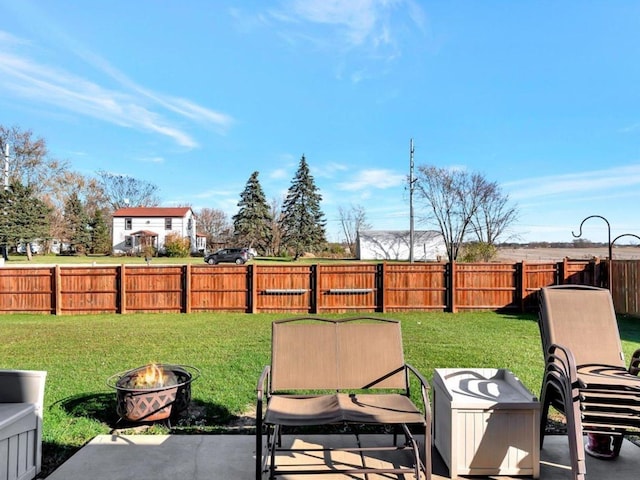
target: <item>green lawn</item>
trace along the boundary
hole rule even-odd
[[[131,315],[55,316],[21,315],[3,315],[0,321],[0,368],[47,370],[43,436],[44,446],[43,475],[49,472],[95,435],[110,432],[117,420],[114,391],[106,385],[107,378],[115,373],[152,362],[185,364],[197,367],[203,375],[192,384],[193,403],[199,412],[173,427],[172,433],[215,433],[223,431],[234,418],[252,410],[255,400],[255,387],[262,368],[269,360],[270,322],[284,315],[255,314],[137,314]],[[536,396],[540,387],[543,365],[537,324],[533,315],[507,315],[488,312],[454,314],[438,313],[389,314],[380,316],[401,319],[407,363],[413,364],[431,381],[435,367],[505,367],[511,369]],[[621,317],[620,325],[626,356],[640,346],[640,320]],[[152,431],[166,433],[165,429],[156,427]]]

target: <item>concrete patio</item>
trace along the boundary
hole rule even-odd
[[[129,480],[168,480],[253,479],[255,468],[255,438],[249,435],[101,435],[95,438],[49,476],[46,480]],[[587,479],[592,480],[615,478],[622,480],[637,478],[640,471],[640,449],[630,441],[625,441],[619,458],[612,461],[603,461],[587,457]],[[545,437],[545,446],[541,453],[540,478],[544,480],[562,480],[571,478],[567,437],[558,435]],[[317,453],[302,455],[279,456],[278,464],[292,464],[317,465],[322,468],[328,464],[335,469],[339,469],[340,465],[361,463],[360,457],[343,452],[328,459]],[[366,464],[373,466],[385,463],[404,465],[406,458],[401,451],[383,456],[365,457]],[[449,479],[449,471],[435,448],[433,458],[433,480]],[[303,443],[313,446],[319,443],[319,437],[308,436],[289,440],[299,446]],[[329,475],[321,477],[333,479],[366,478],[362,476]],[[383,437],[376,435],[362,435],[374,444]],[[392,475],[378,476],[369,474],[368,479],[381,478],[396,478]],[[344,438],[323,437],[324,441],[344,441]],[[310,478],[284,474],[283,479]],[[508,479],[512,477],[483,477]]]

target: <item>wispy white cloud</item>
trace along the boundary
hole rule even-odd
[[[618,192],[624,188],[640,186],[640,164],[636,164],[603,170],[598,170],[552,176],[547,176],[522,180],[514,182],[507,182],[502,185],[505,190],[509,192],[510,197],[514,200],[539,199],[546,196],[563,196],[590,193],[594,195],[603,195],[605,191]]]
[[[141,162],[159,164],[164,163],[165,159],[162,157],[158,156],[154,156],[152,157],[145,157],[140,159]]]
[[[269,173],[268,178],[277,180],[287,178],[288,174],[287,170],[283,168],[280,168],[273,170]]]
[[[627,133],[640,132],[640,123],[636,123],[631,125],[630,125],[621,129],[622,133]]]
[[[330,162],[329,164],[317,166],[312,166],[312,173],[316,176],[320,178],[334,178],[337,173],[341,173],[348,170],[347,166],[343,164],[335,162]]]
[[[199,199],[220,198],[225,198],[232,197],[236,198],[236,203],[238,197],[239,191],[231,190],[224,190],[214,189],[192,194],[192,196]]]
[[[373,0],[296,0],[289,2],[290,13],[296,18],[319,24],[341,28],[343,37],[351,47],[361,45],[368,40],[375,43],[375,38],[379,36],[380,9],[387,2],[377,2]]]
[[[358,63],[368,60],[389,62],[401,55],[402,35],[411,30],[424,32],[425,16],[420,5],[413,0],[284,0],[278,9],[270,9],[269,14],[274,24],[280,27],[279,33],[291,46],[301,42],[340,56],[346,56],[353,51],[358,53]],[[369,72],[361,66],[354,67],[354,74],[346,74],[342,71],[347,67],[340,63],[337,78],[349,78],[354,84],[374,76],[373,72]]]
[[[351,180],[337,184],[338,190],[351,191],[357,191],[367,189],[385,189],[400,186],[406,181],[406,176],[386,169],[371,169],[358,172]]]
[[[148,131],[170,138],[179,145],[188,148],[198,147],[198,141],[172,118],[173,114],[196,123],[212,127],[222,133],[233,124],[233,119],[228,115],[211,110],[186,99],[159,94],[137,84],[97,55],[78,45],[66,36],[61,34],[62,42],[69,50],[99,72],[116,81],[121,89],[108,88],[61,68],[41,63],[28,54],[15,53],[16,45],[23,46],[29,43],[0,30],[0,88],[21,99],[32,104],[47,105],[125,127]]]

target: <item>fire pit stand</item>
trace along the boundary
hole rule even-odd
[[[164,421],[170,427],[170,419],[187,409],[191,400],[191,383],[200,376],[200,371],[195,367],[185,365],[151,364],[112,375],[106,382],[108,386],[116,390],[117,412],[120,417],[118,421],[125,420],[132,422],[151,422]]]

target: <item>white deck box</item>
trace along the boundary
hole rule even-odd
[[[538,401],[508,369],[435,369],[433,381],[433,442],[449,468],[451,479],[463,475],[526,475],[539,478],[539,431],[540,405]]]
[[[15,480],[30,480],[36,477],[41,470],[42,452],[42,418],[45,382],[47,372],[43,371],[8,370],[0,370],[0,479]]]

